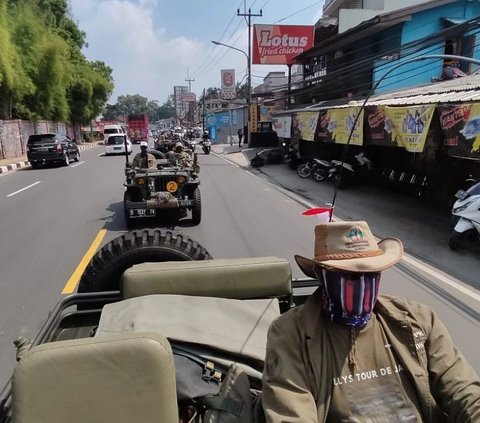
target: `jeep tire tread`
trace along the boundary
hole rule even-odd
[[[197,242],[187,236],[173,230],[155,228],[155,229],[148,228],[131,231],[112,240],[98,251],[93,257],[84,272],[79,283],[78,292],[95,292],[119,290],[121,276],[125,270],[136,264],[147,262],[206,260],[212,259],[208,251]]]
[[[197,186],[193,192],[193,196],[194,204],[192,208],[192,224],[196,225],[200,224],[201,220],[202,207],[201,202],[201,195],[200,190]]]

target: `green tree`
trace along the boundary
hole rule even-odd
[[[247,83],[243,83],[237,82],[235,87],[236,91],[236,98],[239,99],[239,98],[244,99],[248,99],[248,85]]]

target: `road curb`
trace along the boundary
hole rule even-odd
[[[28,160],[23,160],[16,162],[5,165],[1,165],[0,168],[0,174],[5,173],[6,173],[26,167],[30,166],[30,164]],[[98,143],[90,143],[86,144],[83,144],[78,146],[80,152],[81,151],[86,150],[92,148],[100,146],[100,144]]]

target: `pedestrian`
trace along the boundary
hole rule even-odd
[[[424,422],[435,423],[448,421],[462,423],[480,422],[480,382],[476,373],[453,343],[445,327],[432,309],[414,301],[393,296],[377,296],[382,272],[401,260],[403,252],[402,242],[395,238],[385,238],[377,244],[367,222],[332,222],[315,226],[314,259],[295,255],[296,262],[304,273],[319,280],[320,286],[308,299],[305,304],[288,311],[273,322],[268,333],[266,358],[263,376],[263,404],[267,422]]]
[[[242,128],[239,128],[237,133],[238,135],[238,143],[239,147],[241,147],[241,143],[243,138],[243,133]]]
[[[145,140],[140,143],[140,151],[131,162],[131,167],[135,168],[154,169],[157,167],[155,158],[152,154],[148,153],[148,144]]]

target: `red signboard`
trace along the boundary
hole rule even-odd
[[[254,25],[253,34],[253,64],[279,64],[288,65],[294,63],[294,57],[313,47],[314,37],[314,26],[288,25]]]

